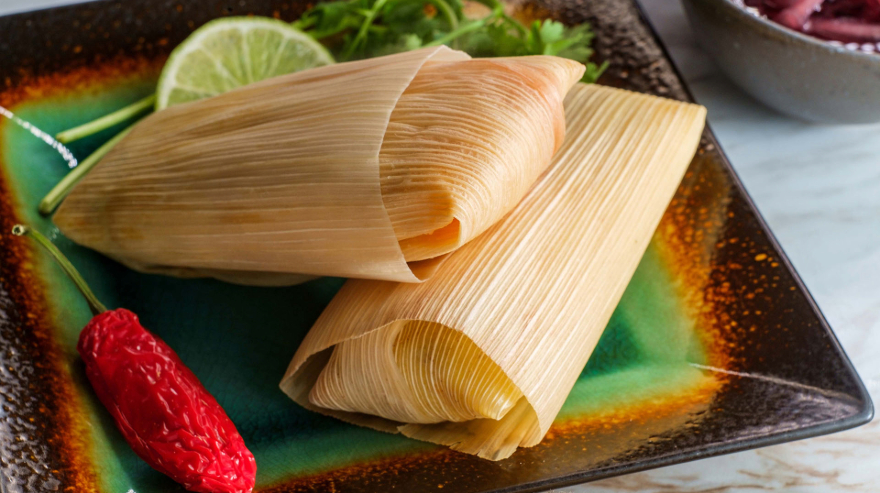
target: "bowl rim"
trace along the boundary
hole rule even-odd
[[[751,22],[770,30],[778,34],[806,43],[819,49],[827,50],[829,53],[851,57],[855,60],[864,61],[880,65],[880,51],[874,54],[848,49],[843,46],[839,46],[832,44],[828,41],[805,34],[786,27],[772,21],[765,17],[751,13],[742,2],[742,0],[703,0],[721,5],[733,12],[741,18],[747,18]]]

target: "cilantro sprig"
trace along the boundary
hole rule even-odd
[[[506,14],[502,4],[495,0],[477,0],[490,9],[489,15],[476,19],[466,16],[463,0],[338,0],[320,3],[308,10],[294,25],[328,46],[339,61],[367,58],[443,44],[479,57],[542,55],[554,55],[576,60],[588,66],[583,82],[595,82],[605,68],[588,61],[593,53],[591,46],[594,35],[587,24],[569,27],[552,20],[535,21],[528,27]]]

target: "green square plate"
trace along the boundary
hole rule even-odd
[[[277,384],[302,337],[341,284],[340,279],[323,279],[287,289],[247,288],[206,280],[183,280],[134,273],[59,236],[56,240],[108,305],[129,307],[174,348],[231,416],[258,460],[258,491],[416,492],[435,491],[471,492],[532,491],[841,430],[867,422],[872,417],[872,403],[839,344],[707,131],[700,149],[593,356],[544,442],[500,462],[489,462],[424,443],[353,426],[303,410],[279,392]],[[143,493],[180,491],[179,487],[134,456],[89,388],[74,348],[77,334],[90,317],[87,307],[58,269],[42,254],[7,233],[15,222],[27,222],[46,232],[58,231],[36,213],[36,202],[68,171],[65,161],[30,128],[0,115],[0,437],[0,486],[7,493],[53,491]],[[307,4],[274,0],[200,0],[178,1],[103,1],[0,18],[0,107],[50,134],[86,121],[147,95],[169,50],[195,28],[215,16],[251,13],[293,20]],[[531,15],[547,15],[573,24],[588,21],[595,27],[598,57],[612,64],[601,82],[678,99],[690,99],[675,71],[633,3],[622,0],[592,0],[521,5]],[[70,146],[75,156],[84,157],[112,134],[112,130]]]

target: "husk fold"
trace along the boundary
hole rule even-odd
[[[448,256],[429,281],[419,284],[350,279],[320,316],[294,356],[280,387],[302,406],[353,423],[444,445],[492,460],[507,458],[520,446],[534,446],[545,435],[601,335],[697,147],[706,117],[704,107],[599,86],[578,84],[565,99],[567,138],[547,171],[511,213],[478,238]]]
[[[472,60],[464,53],[438,46],[390,56],[317,68],[256,83],[213,98],[168,108],[141,121],[70,194],[54,218],[57,225],[71,240],[102,252],[138,270],[188,277],[209,276],[244,284],[275,285],[291,284],[319,275],[417,282],[430,276],[445,254],[468,242],[510,211],[544,170],[564,137],[563,97],[584,71],[582,64],[555,57]]]

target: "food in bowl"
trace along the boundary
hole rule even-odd
[[[880,53],[880,0],[742,0],[743,4],[750,12],[797,31],[844,46],[850,49],[871,53]]]

